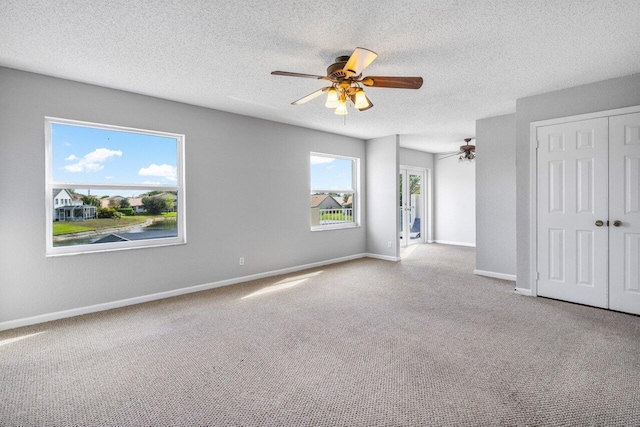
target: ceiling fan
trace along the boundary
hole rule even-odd
[[[357,47],[350,56],[340,56],[336,58],[334,63],[328,67],[326,76],[279,71],[273,71],[271,75],[309,78],[330,81],[331,85],[314,92],[293,102],[292,105],[300,105],[327,92],[326,108],[335,108],[335,114],[342,115],[348,114],[347,107],[352,105],[361,112],[373,107],[373,103],[368,98],[361,85],[369,87],[412,89],[420,89],[424,80],[420,77],[402,77],[374,76],[362,77],[362,72],[378,55],[368,49]]]
[[[467,160],[471,161],[475,159],[476,155],[475,154],[475,149],[476,149],[475,145],[471,145],[469,144],[472,138],[467,138],[463,140],[465,141],[465,145],[460,146],[459,151],[452,152],[446,153],[442,153],[438,160],[441,160],[455,155],[459,155],[459,160]]]

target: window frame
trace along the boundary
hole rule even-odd
[[[186,230],[186,201],[185,186],[185,134],[180,134],[84,121],[45,116],[44,120],[45,140],[45,185],[46,257],[105,252],[185,244],[187,243]],[[53,180],[53,153],[52,124],[58,124],[150,135],[176,139],[177,185],[130,184],[109,184],[85,182],[57,182]],[[53,196],[53,189],[69,189],[67,188],[86,189],[130,190],[151,191],[155,190],[164,191],[177,191],[178,196],[177,211],[177,226],[178,236],[172,237],[105,243],[94,245],[89,244],[65,246],[53,246],[53,211],[54,207]]]
[[[360,227],[361,223],[360,218],[360,158],[356,157],[318,152],[311,151],[308,158],[309,164],[309,183],[310,195],[317,193],[328,193],[337,192],[340,194],[348,193],[352,194],[353,221],[349,223],[339,224],[313,225],[311,211],[309,211],[310,231],[323,231],[356,228]],[[326,157],[336,159],[347,160],[352,161],[352,189],[348,190],[342,189],[323,189],[311,187],[311,156],[316,157]]]

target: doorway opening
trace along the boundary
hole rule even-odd
[[[430,218],[429,211],[431,203],[427,170],[401,166],[399,177],[399,235],[400,247],[407,247],[413,244],[424,243],[429,241],[430,223]]]

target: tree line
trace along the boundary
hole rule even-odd
[[[98,208],[98,217],[105,218],[113,218],[118,211],[124,209],[133,213],[133,209],[131,209],[130,202],[126,197],[119,200],[115,199],[109,200],[108,207],[102,207],[101,200],[94,196],[88,195],[84,195],[80,197],[85,205],[91,205]],[[170,210],[173,208],[173,200],[170,196],[164,197],[155,197],[163,192],[159,191],[152,191],[142,198],[141,201],[143,207],[146,212],[151,215],[157,215]]]

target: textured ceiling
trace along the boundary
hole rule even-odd
[[[0,65],[75,80],[365,139],[400,133],[401,146],[433,152],[454,151],[465,137],[474,137],[476,119],[515,112],[516,98],[640,72],[640,2],[636,0],[478,1],[294,1],[116,0],[74,1],[0,0]],[[349,54],[359,45],[379,53],[364,75],[422,76],[425,83],[420,90],[369,88],[367,93],[376,107],[366,112],[351,111],[345,121],[323,106],[323,97],[295,107],[289,103],[324,86],[323,81],[271,76],[272,69],[322,75],[337,55]]]

